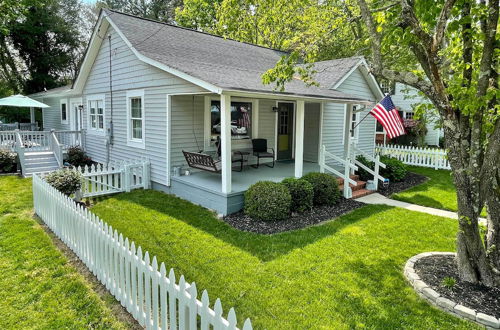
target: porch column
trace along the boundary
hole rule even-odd
[[[296,123],[296,127],[295,132],[296,136],[295,147],[295,177],[298,178],[302,177],[303,173],[303,157],[304,135],[304,100],[298,100],[297,102]]]
[[[35,123],[35,109],[32,107],[30,107],[30,123],[33,123],[31,124]]]
[[[232,181],[231,170],[232,166],[231,165],[231,120],[231,96],[223,94],[221,94],[221,102],[220,100],[221,108],[221,159],[222,193],[230,193],[232,189],[231,186]]]
[[[345,111],[344,116],[345,114],[344,123],[345,124],[344,131],[344,159],[345,159],[350,155],[351,133],[353,108],[353,104],[345,104]]]

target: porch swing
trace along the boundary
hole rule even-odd
[[[218,135],[216,143],[217,151],[217,155],[219,159],[215,160],[212,155],[203,152],[203,149],[199,148],[198,140],[196,136],[194,120],[195,116],[194,101],[194,94],[192,97],[192,131],[198,151],[199,152],[193,152],[182,150],[185,159],[189,167],[215,173],[221,173],[222,169],[221,150],[221,141]],[[238,172],[241,172],[243,169],[244,158],[242,153],[240,151],[236,151],[232,153],[231,160],[231,164],[236,163],[240,163]]]

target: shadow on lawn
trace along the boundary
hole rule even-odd
[[[302,248],[334,233],[346,226],[376,213],[385,211],[391,208],[387,206],[371,206],[363,207],[345,215],[337,220],[328,222],[321,225],[306,228],[272,235],[264,235],[237,230],[221,220],[217,219],[213,213],[206,209],[174,196],[151,190],[137,190],[132,192],[115,195],[111,199],[135,204],[146,209],[153,210],[166,216],[174,218],[194,227],[249,253],[265,262],[287,254],[293,249]],[[143,217],[141,213],[133,216]],[[157,214],[152,216],[157,218]]]

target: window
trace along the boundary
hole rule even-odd
[[[251,122],[252,102],[231,102],[231,135],[233,140],[250,139],[251,137]],[[214,101],[211,102],[210,110],[211,122],[211,141],[216,141],[221,132],[221,126],[220,101]]]
[[[128,134],[127,132],[128,140],[127,145],[140,148],[145,148],[145,124],[144,101],[144,90],[136,90],[134,91],[127,91],[127,122]]]
[[[88,98],[88,125],[89,131],[97,133],[104,134],[105,126],[105,119],[104,100],[104,96],[94,96]]]
[[[383,93],[385,94],[394,95],[395,93],[395,84],[396,83],[385,80],[381,80],[380,82],[380,86]]]
[[[66,100],[61,100],[60,108],[61,116],[61,123],[65,124],[68,123],[68,115],[67,104]]]

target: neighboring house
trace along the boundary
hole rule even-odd
[[[243,204],[243,194],[250,184],[260,180],[278,180],[287,176],[299,177],[306,172],[319,170],[320,153],[321,147],[343,159],[350,141],[355,140],[358,148],[370,155],[374,153],[376,121],[369,115],[350,134],[351,130],[383,96],[379,86],[369,71],[363,58],[355,57],[316,63],[316,79],[320,85],[309,87],[297,78],[287,84],[284,92],[277,91],[271,86],[262,84],[260,75],[274,66],[284,52],[235,41],[188,29],[136,17],[109,10],[102,10],[78,76],[71,89],[67,87],[35,94],[31,96],[52,106],[43,110],[44,128],[85,130],[85,150],[93,160],[104,163],[111,161],[147,157],[151,163],[151,176],[153,188],[174,194],[225,214],[240,210]],[[256,162],[251,152],[253,138],[267,139],[268,147],[274,148],[277,165],[273,169],[261,165],[258,169],[250,168],[238,173],[231,170],[231,153],[236,150],[250,152],[243,157],[251,164]],[[188,167],[182,151],[214,153],[217,139],[221,139],[221,158],[220,173],[190,169],[191,175],[178,177],[179,166],[184,172]]]
[[[431,103],[428,99],[420,94],[415,88],[399,83],[389,84],[381,81],[381,88],[384,93],[389,93],[394,103],[400,112],[403,119],[413,119],[414,115],[414,106],[423,103]],[[426,125],[427,131],[424,142],[428,145],[433,146],[438,146],[440,137],[444,135],[442,128],[436,127],[437,125],[438,116],[437,113],[430,116],[427,120]],[[381,125],[377,125],[377,143],[389,142]]]

